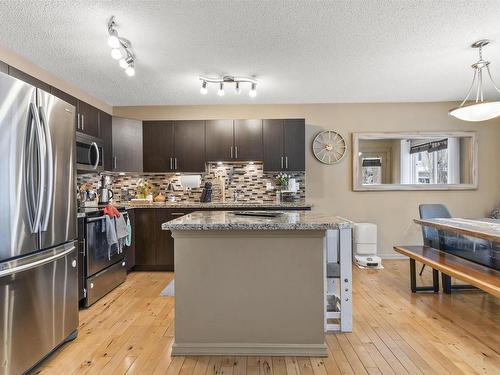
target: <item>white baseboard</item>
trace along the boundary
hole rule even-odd
[[[172,355],[177,356],[184,356],[188,355],[201,356],[219,355],[224,356],[300,356],[327,357],[327,349],[325,344],[276,344],[254,343],[249,344],[245,343],[226,343],[222,344],[218,343],[174,343],[172,347]]]

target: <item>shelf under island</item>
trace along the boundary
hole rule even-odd
[[[162,229],[171,231],[174,239],[175,263],[175,340],[172,351],[172,355],[265,355],[326,356],[327,352],[324,339],[325,323],[326,252],[328,243],[334,241],[344,267],[349,273],[340,280],[341,290],[345,291],[343,296],[351,303],[351,280],[352,222],[339,217],[308,211],[266,211],[264,216],[246,216],[253,212],[198,211],[163,224]],[[350,331],[352,326],[350,306],[344,313],[343,331]]]

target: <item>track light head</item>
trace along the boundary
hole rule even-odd
[[[219,88],[217,93],[219,97],[220,96],[224,96],[225,94],[224,87],[224,83],[222,82],[220,82]]]
[[[201,84],[200,92],[202,95],[206,95],[208,92],[207,86],[207,82],[206,81],[202,81],[202,86]]]
[[[130,64],[129,64],[125,70],[125,73],[130,77],[134,76],[135,74],[135,70],[133,62]]]
[[[116,60],[120,60],[123,56],[123,55],[120,49],[118,48],[114,48],[111,50],[111,54],[112,58]]]
[[[238,82],[236,82],[235,89],[236,94],[240,94],[241,92],[240,83]]]
[[[112,48],[119,48],[120,46],[120,42],[119,40],[117,31],[115,29],[111,29],[109,30],[108,45]]]
[[[256,83],[252,83],[251,86],[251,90],[249,92],[249,96],[253,98],[254,96],[255,98],[257,94],[256,87]]]

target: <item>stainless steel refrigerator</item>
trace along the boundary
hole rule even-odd
[[[77,256],[76,243],[77,235],[75,165],[75,107],[41,90],[0,72],[0,341],[0,374],[20,374],[30,369],[62,343],[75,337],[78,323]]]

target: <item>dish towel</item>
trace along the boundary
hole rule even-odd
[[[127,246],[127,247],[131,245],[132,237],[132,228],[131,226],[129,217],[128,216],[126,222],[128,235],[127,236],[125,239],[125,246]]]
[[[123,215],[121,215],[115,218],[116,230],[116,234],[118,242],[118,251],[119,253],[123,252],[123,246],[129,234],[127,226],[127,223],[126,223]]]
[[[106,234],[108,246],[108,258],[110,261],[111,257],[111,247],[118,244],[118,240],[115,225],[115,220],[110,218],[108,215],[105,215],[105,222],[102,228],[102,231],[107,233]]]

